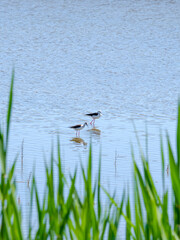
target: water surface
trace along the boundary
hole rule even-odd
[[[16,173],[18,184],[19,195],[22,207],[27,210],[28,198],[27,180],[35,165],[39,192],[43,193],[43,186],[45,181],[44,164],[44,154],[49,159],[52,140],[55,144],[57,135],[60,135],[61,151],[64,171],[66,176],[74,172],[76,166],[80,166],[80,160],[86,166],[90,139],[93,144],[93,175],[97,174],[100,145],[102,153],[102,183],[111,193],[116,188],[119,199],[123,188],[127,183],[132,189],[132,163],[130,145],[131,141],[136,147],[135,133],[132,122],[136,124],[138,134],[145,150],[146,125],[148,130],[149,152],[150,165],[157,187],[161,191],[161,176],[159,136],[160,129],[169,131],[171,139],[174,145],[175,136],[177,101],[180,90],[180,30],[179,26],[180,18],[180,2],[176,0],[164,0],[160,1],[146,0],[121,0],[80,1],[76,0],[61,1],[57,0],[46,1],[29,0],[31,1],[3,0],[0,3],[0,53],[0,84],[1,88],[0,103],[0,116],[1,122],[5,122],[5,116],[12,68],[15,68],[14,106],[13,110],[9,159],[10,166],[16,153],[20,152]],[[71,140],[76,136],[73,130],[67,127],[90,120],[85,113],[101,110],[103,115],[96,123],[96,127],[100,130],[100,134],[91,131],[91,128],[85,128],[81,133],[81,138],[85,144],[79,144]],[[21,178],[21,144],[24,139],[23,166],[23,175]],[[137,148],[136,151],[137,161],[140,165]],[[82,184],[79,184],[79,190],[82,191]]]

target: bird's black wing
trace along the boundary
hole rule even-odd
[[[97,116],[99,114],[97,113],[90,113],[85,115],[89,116]]]
[[[72,126],[69,128],[75,128],[73,129],[79,128],[83,125],[74,125],[76,126]]]

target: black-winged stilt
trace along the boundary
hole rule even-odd
[[[92,125],[92,123],[94,127],[95,119],[99,119],[102,115],[101,111],[98,111],[94,113],[85,114],[88,116],[90,116],[94,119],[89,123]]]
[[[87,125],[88,126],[87,122],[83,123],[85,124],[81,124],[69,127],[71,128],[75,130],[76,130],[76,137],[79,136],[80,136],[80,130],[81,130]]]

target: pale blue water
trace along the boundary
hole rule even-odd
[[[160,129],[169,131],[173,145],[175,140],[177,101],[180,90],[180,30],[179,26],[180,18],[180,1],[170,0],[155,1],[151,0],[127,1],[107,0],[93,1],[35,1],[1,0],[0,5],[0,84],[1,88],[0,103],[0,120],[4,123],[12,68],[15,67],[15,92],[9,158],[9,165],[11,164],[16,153],[20,153],[16,171],[19,195],[25,218],[27,214],[28,194],[27,181],[34,165],[35,166],[39,192],[43,194],[44,176],[44,155],[49,159],[52,140],[55,144],[57,135],[60,135],[62,161],[66,177],[75,171],[75,166],[80,166],[80,160],[86,166],[90,139],[92,139],[93,147],[93,173],[95,178],[98,168],[98,162],[100,146],[102,150],[102,184],[112,193],[116,188],[119,199],[124,186],[128,184],[132,190],[132,163],[130,145],[131,141],[137,147],[132,121],[136,124],[138,134],[145,150],[146,124],[148,129],[150,167],[158,189],[161,191],[161,171],[159,137]],[[103,115],[96,123],[96,127],[101,131],[100,135],[93,133],[87,128],[82,130],[81,137],[87,145],[79,144],[71,141],[75,136],[74,132],[69,126],[91,120],[84,113],[101,110]],[[24,138],[24,147],[23,177],[21,177],[21,143]],[[140,161],[136,150],[137,161],[140,166]],[[78,189],[82,191],[81,179]]]

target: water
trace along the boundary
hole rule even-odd
[[[5,116],[12,68],[15,67],[15,93],[13,110],[9,159],[10,166],[17,152],[21,153],[21,144],[24,139],[24,149],[23,174],[21,178],[21,157],[19,156],[16,173],[18,184],[18,195],[21,201],[22,208],[27,209],[29,189],[27,187],[27,180],[35,165],[39,193],[43,193],[43,186],[45,181],[44,164],[44,154],[49,160],[51,141],[56,142],[56,136],[60,134],[61,150],[64,170],[66,176],[74,172],[76,166],[80,166],[80,160],[86,166],[90,139],[92,139],[93,147],[93,173],[96,177],[100,147],[102,151],[102,183],[111,193],[116,189],[120,197],[124,186],[128,184],[132,189],[132,163],[130,145],[131,141],[137,147],[132,119],[136,125],[137,131],[144,149],[145,145],[146,125],[148,130],[150,168],[158,188],[161,192],[161,174],[159,136],[160,129],[169,131],[173,145],[175,141],[175,135],[178,93],[180,93],[180,30],[179,26],[180,18],[179,12],[180,4],[179,0],[164,0],[160,1],[146,0],[118,0],[83,1],[73,0],[64,1],[54,0],[49,1],[1,0],[0,5],[0,24],[1,28],[0,39],[0,84],[1,88],[0,103],[0,114],[1,122],[5,122]],[[99,135],[87,128],[83,129],[81,133],[81,138],[87,145],[79,144],[71,141],[75,136],[73,130],[67,127],[90,120],[85,113],[101,110],[103,115],[96,123],[96,127],[101,131]],[[136,149],[137,162],[140,166],[140,160]],[[82,183],[78,188],[82,191]]]

